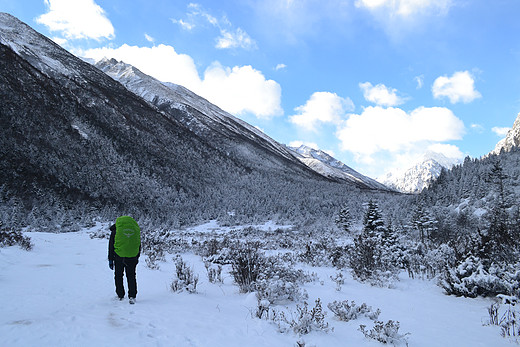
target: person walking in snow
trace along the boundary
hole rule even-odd
[[[111,233],[108,248],[108,254],[109,268],[114,271],[116,293],[120,300],[124,300],[125,290],[123,283],[123,273],[126,273],[128,288],[129,303],[134,305],[137,293],[136,267],[138,263],[141,249],[140,229],[137,223],[132,217],[126,216],[121,216],[116,219],[116,223],[110,227]]]

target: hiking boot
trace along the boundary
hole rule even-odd
[[[135,298],[131,297],[129,299],[129,303],[131,304],[135,304],[136,300]]]

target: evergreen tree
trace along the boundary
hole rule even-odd
[[[505,173],[499,160],[495,160],[488,176],[488,181],[492,183],[496,197],[495,202],[488,216],[489,227],[482,240],[483,256],[491,261],[495,260],[504,261],[511,261],[516,243],[512,235],[512,231],[508,210],[509,206],[505,192],[505,182],[508,177]]]
[[[344,205],[339,212],[338,216],[335,221],[340,230],[341,230],[348,234],[351,230],[350,229],[352,225],[351,216],[350,211],[347,205]]]
[[[368,281],[377,285],[385,284],[389,280],[388,276],[395,277],[397,266],[397,253],[393,253],[397,250],[397,240],[393,229],[386,227],[377,203],[371,200],[367,205],[367,209],[364,218],[364,227],[362,232],[354,240],[354,248],[352,252],[350,262],[354,277],[361,281]]]
[[[430,241],[437,230],[437,221],[432,215],[432,214],[425,210],[422,205],[418,205],[413,215],[411,224],[413,229],[417,231],[419,235],[419,241],[424,244],[426,241]]]

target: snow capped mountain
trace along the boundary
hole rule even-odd
[[[367,186],[374,189],[388,190],[388,188],[382,184],[374,180],[359,173],[321,150],[317,150],[304,145],[299,146],[301,147],[288,147],[300,161],[315,171],[329,178],[345,181]]]
[[[176,109],[187,111],[187,118],[179,119],[198,135],[211,138],[213,142],[219,142],[219,147],[226,147],[228,151],[236,151],[237,145],[236,141],[222,142],[221,134],[228,138],[240,137],[261,143],[275,153],[282,156],[288,160],[293,161],[295,157],[313,171],[330,179],[347,182],[363,188],[387,190],[388,188],[374,180],[362,175],[323,152],[303,146],[299,148],[288,148],[278,143],[256,128],[224,111],[220,108],[182,86],[171,83],[163,83],[143,73],[131,65],[111,59],[103,59],[94,65],[116,80],[120,82],[131,91],[140,96],[161,110]],[[243,146],[240,150],[239,155],[247,153]],[[216,138],[215,134],[220,134]]]
[[[178,109],[186,112],[187,117],[180,119],[189,129],[199,135],[219,142],[218,146],[223,146],[232,151],[236,149],[236,143],[222,142],[222,135],[228,138],[240,137],[244,140],[253,141],[260,143],[271,151],[288,160],[294,161],[292,154],[284,147],[256,128],[224,111],[215,105],[184,87],[173,83],[163,83],[154,78],[143,73],[138,69],[131,65],[111,59],[103,59],[95,64],[96,67],[124,85],[127,89],[138,95],[161,110],[166,112],[170,109]]]
[[[26,24],[9,14],[0,12],[0,43],[9,47],[17,54],[30,63],[30,64],[50,77],[54,77],[62,75],[72,78],[79,78],[82,69],[87,63],[78,59],[51,40],[35,31]]]
[[[512,127],[508,132],[505,138],[498,142],[495,148],[490,154],[499,154],[502,149],[506,151],[510,151],[514,146],[520,146],[520,113],[519,113]]]
[[[439,176],[443,168],[450,169],[455,165],[460,163],[460,159],[449,158],[439,153],[428,151],[418,163],[403,172],[390,172],[378,179],[378,181],[393,189],[406,193],[419,193],[425,188],[429,186],[429,184]]]

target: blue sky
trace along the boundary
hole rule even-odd
[[[97,59],[108,56],[124,61],[161,80],[181,84],[260,129],[281,143],[292,144],[305,143],[327,151],[363,174],[376,178],[391,169],[408,167],[427,150],[440,152],[450,157],[479,157],[490,152],[512,124],[520,110],[520,20],[520,1],[513,0],[259,0],[184,1],[177,0],[0,0],[0,11],[11,13],[77,55]]]

